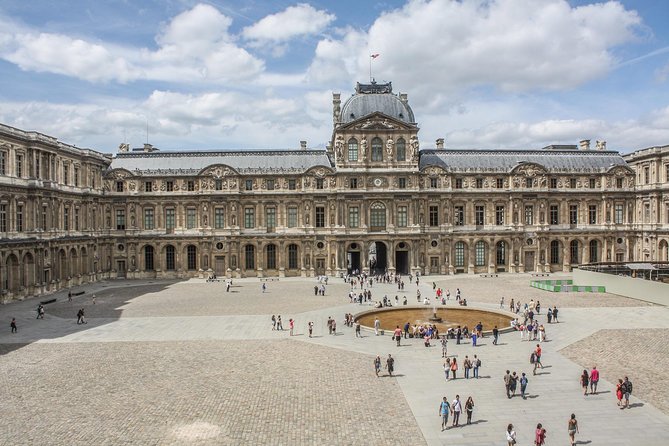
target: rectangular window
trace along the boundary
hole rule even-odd
[[[483,188],[483,179],[481,178],[476,178],[475,182],[477,190]]]
[[[359,207],[357,206],[351,206],[349,207],[348,218],[348,226],[351,228],[358,228],[359,226]]]
[[[246,191],[250,191],[253,190],[253,180],[249,179],[245,180],[245,189]]]
[[[615,224],[623,224],[623,204],[615,204],[614,211],[614,220]]]
[[[430,178],[430,188],[437,188],[438,186],[438,179],[436,178]]]
[[[573,204],[569,206],[569,221],[570,225],[577,225],[578,223],[578,205]]]
[[[154,229],[154,209],[152,208],[145,208],[144,211],[144,228],[148,230],[150,230]]]
[[[576,178],[570,178],[569,181],[569,186],[571,189],[575,189],[577,186],[577,182]]]
[[[478,226],[483,226],[485,223],[485,206],[481,205],[476,205],[475,208],[475,224]]]
[[[187,191],[194,191],[195,189],[195,184],[193,180],[188,180],[187,183]]]
[[[525,212],[525,225],[534,225],[533,212],[534,207],[530,205],[526,205],[524,210]]]
[[[288,227],[291,228],[297,227],[297,222],[298,208],[294,206],[290,206],[292,207],[288,207],[287,224]]]
[[[408,210],[407,206],[398,206],[397,211],[397,226],[400,227],[406,227],[408,224]]]
[[[5,204],[0,204],[0,232],[7,232],[7,205]]]
[[[116,184],[116,192],[123,192],[124,190],[124,185],[123,181],[117,181]]]
[[[171,192],[174,190],[174,185],[173,181],[167,181],[166,184],[166,191]]]
[[[7,163],[7,152],[3,151],[0,151],[0,174],[2,175],[6,175]]]
[[[41,155],[39,154],[37,154],[35,158],[35,175],[37,179],[41,178],[41,163],[40,165],[41,159]]]
[[[665,166],[665,181],[669,183],[669,164],[668,164],[666,165]]]
[[[16,157],[16,176],[20,178],[21,177],[23,176],[23,155],[17,154]]]
[[[623,178],[616,178],[616,188],[620,189],[623,188]]]
[[[223,188],[223,181],[220,179],[216,179],[215,182],[215,190],[217,191],[221,191]]]
[[[69,231],[70,227],[69,212],[69,208],[65,207],[64,209],[63,220],[63,228],[65,231]]]
[[[68,183],[69,185],[69,166],[67,165],[63,165],[63,184],[67,185]]]
[[[116,212],[116,229],[119,230],[125,230],[125,210],[121,209],[117,209]]]
[[[463,182],[461,178],[456,178],[455,181],[455,189],[462,189],[463,187]]]
[[[214,221],[214,225],[215,229],[223,229],[225,226],[225,221],[224,208],[220,207],[216,207],[215,210]]]
[[[464,265],[464,244],[465,243],[459,242],[455,244],[455,266],[458,267],[463,267]]]
[[[19,205],[17,206],[16,225],[16,231],[19,232],[23,232],[24,228],[23,227],[23,215],[24,217],[23,209],[24,209],[23,205]]]
[[[464,206],[455,206],[454,209],[454,225],[457,226],[463,226],[465,223]]]
[[[484,266],[485,264],[485,244],[482,242],[477,242],[475,246],[475,266]]]
[[[505,206],[496,206],[495,213],[495,224],[499,226],[500,225],[504,225],[505,223]]]
[[[316,189],[323,189],[324,187],[324,180],[321,178],[317,178],[316,181]]]
[[[186,227],[187,229],[191,229],[195,228],[196,224],[196,209],[194,208],[187,208],[186,217]]]
[[[349,181],[349,185],[350,189],[356,189],[357,187],[357,178],[350,178]]]
[[[294,179],[289,179],[288,182],[288,189],[291,190],[296,190],[296,180]]]
[[[165,209],[165,225],[166,229],[170,230],[175,228],[176,219],[175,216],[175,209],[173,208],[169,208]]]
[[[533,184],[533,179],[529,177],[525,178],[525,187],[528,188],[532,188]]]
[[[588,210],[588,223],[591,225],[597,224],[597,205],[589,205]]]
[[[405,189],[406,187],[406,178],[402,177],[398,179],[398,187],[401,189]]]
[[[594,178],[590,178],[589,181],[589,188],[594,189],[596,188],[596,179]]]
[[[145,184],[145,192],[151,192],[152,190],[152,182],[150,181],[146,181]]]
[[[504,182],[503,178],[497,178],[496,181],[496,186],[498,189],[502,189],[504,186]]]
[[[42,227],[41,229],[45,231],[48,229],[47,226],[47,208],[45,205],[42,209]],[[94,220],[94,225],[95,223],[95,218]]]
[[[79,218],[80,212],[79,208],[75,208],[74,211],[74,230],[77,231],[79,230]]]
[[[649,184],[650,182],[650,170],[648,166],[647,166],[645,167],[644,168],[644,184]]]
[[[555,225],[559,224],[559,209],[558,205],[550,205],[549,212],[549,222],[551,225]]]
[[[549,184],[550,182],[550,188],[552,189],[556,189],[557,187],[557,178],[550,178]]]
[[[438,226],[439,224],[439,210],[438,206],[429,206],[429,226]]]
[[[275,183],[274,179],[267,179],[266,182],[267,190],[274,190],[275,188]]]
[[[244,209],[244,227],[248,229],[254,228],[255,226],[255,209],[251,207],[248,207]]]
[[[268,231],[274,231],[276,227],[276,208],[274,207],[269,207],[265,209],[266,215],[265,214],[266,219],[266,226]]]
[[[75,167],[74,170],[74,186],[78,187],[79,185],[79,169]]]
[[[321,206],[316,206],[315,211],[315,226],[319,228],[325,227],[325,207]]]

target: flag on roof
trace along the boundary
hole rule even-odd
[[[373,59],[377,58],[377,56],[378,58],[380,54],[376,53],[377,54],[371,54],[370,58],[371,57]]]

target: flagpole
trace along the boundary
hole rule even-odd
[[[369,61],[369,70],[370,84],[372,81],[372,62],[373,58],[370,54]]]

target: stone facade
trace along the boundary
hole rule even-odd
[[[598,141],[594,150],[586,140],[579,146],[551,146],[538,150],[455,150],[446,148],[443,139],[436,140],[435,148],[419,149],[418,126],[405,94],[393,94],[391,84],[358,85],[354,94],[342,104],[341,95],[333,94],[333,132],[326,150],[308,149],[305,141],[296,150],[162,152],[149,145],[133,150],[123,143],[115,156],[70,146],[44,135],[0,125],[0,281],[3,300],[44,293],[107,277],[149,278],[207,276],[213,272],[226,277],[338,275],[353,270],[427,275],[434,274],[567,271],[574,265],[590,262],[667,259],[667,148],[628,155],[627,160]],[[651,160],[659,177],[646,187],[633,169]],[[646,203],[651,203],[652,222],[643,222]]]

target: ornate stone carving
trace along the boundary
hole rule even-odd
[[[411,149],[411,156],[414,161],[418,159],[419,149],[419,143],[418,139],[416,135],[412,135],[410,139],[409,145]]]
[[[395,144],[392,138],[389,138],[386,143],[386,152],[389,159],[391,159],[393,154],[394,144]]]
[[[339,160],[343,160],[343,155],[344,139],[342,135],[337,135],[336,139],[335,140],[335,148],[336,158]]]
[[[363,137],[360,143],[360,156],[361,154],[360,160],[362,160],[362,161],[366,160],[367,147],[368,143],[365,135]]]

